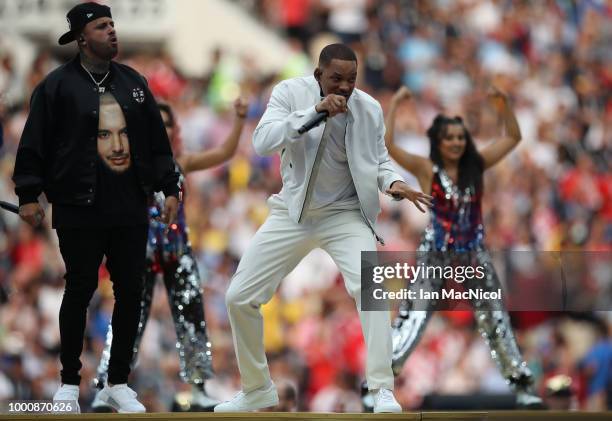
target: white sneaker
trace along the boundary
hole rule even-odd
[[[518,392],[516,400],[518,408],[525,409],[545,409],[545,407],[542,399],[536,395],[526,392]]]
[[[278,394],[275,386],[272,382],[271,385],[266,388],[260,388],[247,393],[241,391],[229,401],[224,402],[214,407],[214,412],[246,412],[278,405],[279,401]]]
[[[220,403],[218,400],[212,398],[203,390],[201,388],[194,385],[192,388],[191,406],[194,406],[205,410],[211,408],[212,408]]]
[[[100,396],[102,390],[98,389],[92,402],[91,407],[93,411],[93,412],[100,413],[105,413],[112,412],[113,408],[106,402],[101,399]]]
[[[377,393],[373,393],[374,403],[374,413],[398,413],[402,412],[402,408],[396,400],[394,396],[392,391],[388,389],[380,388]]]
[[[121,384],[113,385],[112,387],[107,384],[99,393],[99,399],[109,405],[120,413],[142,413],[146,412],[145,407],[136,399],[137,393],[125,384]]]
[[[62,384],[56,392],[53,397],[53,402],[60,401],[68,401],[72,404],[76,406],[76,411],[69,411],[72,412],[80,413],[80,407],[78,402],[79,398],[79,386],[73,385]]]

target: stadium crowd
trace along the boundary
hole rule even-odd
[[[266,197],[280,189],[279,158],[256,156],[249,139],[265,108],[272,85],[284,78],[312,73],[312,57],[327,40],[338,39],[354,47],[360,56],[358,86],[378,99],[385,109],[394,91],[404,83],[415,93],[415,101],[399,111],[396,134],[401,147],[426,156],[429,146],[424,132],[438,112],[464,116],[480,147],[500,133],[495,115],[485,106],[486,87],[493,82],[510,94],[524,139],[510,157],[485,176],[484,216],[488,248],[498,251],[612,251],[612,50],[612,9],[608,1],[568,1],[439,0],[431,1],[308,0],[236,1],[286,39],[294,52],[278,75],[261,73],[255,56],[232,57],[220,47],[210,56],[210,71],[198,78],[185,78],[167,53],[141,54],[119,57],[146,75],[152,92],[175,107],[185,150],[199,151],[222,142],[231,127],[230,102],[240,93],[250,101],[248,123],[236,156],[226,166],[190,175],[186,207],[192,243],[204,281],[205,309],[217,377],[207,385],[212,396],[229,398],[240,387],[223,295],[243,251],[267,213]],[[284,379],[298,389],[297,409],[315,411],[359,411],[364,347],[358,317],[333,262],[322,252],[314,251],[290,274],[273,300],[264,307],[265,341],[273,379]],[[0,211],[0,399],[50,399],[59,382],[59,340],[58,313],[63,291],[63,265],[48,214],[45,226],[33,230],[13,214]],[[511,314],[523,354],[536,375],[538,389],[552,407],[597,410],[612,409],[612,311],[593,312],[518,312]],[[405,409],[420,408],[428,394],[510,393],[475,328],[471,312],[448,312],[436,315],[423,340],[397,380],[397,398]],[[171,410],[175,395],[188,387],[180,381],[174,331],[165,293],[160,282],[132,381],[148,411]],[[16,73],[10,49],[0,51],[0,115],[5,141],[0,151],[0,199],[15,202],[11,178],[16,150],[28,110],[29,97],[35,85],[60,61],[42,48],[27,75]],[[89,309],[81,384],[82,411],[93,398],[92,381],[111,313],[113,298],[107,272],[100,268],[100,286]],[[383,198],[379,227],[388,244],[383,250],[415,250],[428,219],[408,204]],[[612,294],[610,258],[599,275],[589,270],[588,280],[597,294]]]

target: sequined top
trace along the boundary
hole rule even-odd
[[[146,257],[149,265],[153,272],[159,273],[163,272],[164,267],[170,264],[176,265],[180,257],[189,252],[191,247],[188,238],[188,231],[182,199],[179,203],[177,215],[177,221],[169,226],[166,231],[167,225],[159,220],[164,208],[165,196],[161,193],[155,193],[151,200],[149,208],[149,228]],[[179,182],[180,193],[184,199],[184,173],[177,167],[180,175]]]
[[[461,191],[453,182],[444,169],[434,165],[431,196],[433,196],[433,207],[431,211],[431,221],[425,231],[419,250],[426,251],[446,251],[450,250],[459,251],[477,250],[483,248],[484,230],[482,220],[481,204],[482,200],[482,188],[476,189],[473,185]]]

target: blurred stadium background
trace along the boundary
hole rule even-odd
[[[359,87],[374,95],[385,109],[394,90],[406,83],[416,94],[416,115],[401,111],[397,120],[398,141],[412,152],[428,154],[428,144],[424,133],[436,112],[464,115],[480,146],[495,136],[496,121],[483,105],[486,86],[493,81],[510,94],[523,132],[523,142],[506,160],[486,175],[484,208],[487,245],[494,250],[612,250],[612,176],[610,169],[612,146],[612,2],[604,0],[434,0],[430,1],[312,0],[125,0],[104,2],[112,7],[123,61],[145,74],[154,93],[176,108],[185,150],[198,151],[222,142],[231,127],[231,102],[239,93],[250,100],[249,120],[236,157],[225,166],[189,176],[186,206],[192,241],[204,281],[206,312],[217,377],[207,385],[212,395],[224,400],[240,387],[223,295],[242,253],[266,214],[265,198],[280,189],[278,157],[256,157],[250,143],[251,134],[265,108],[271,87],[280,79],[313,73],[313,61],[324,44],[341,39],[359,52]],[[265,341],[273,377],[294,383],[299,389],[298,409],[306,411],[360,411],[359,385],[363,372],[364,348],[356,311],[332,262],[323,252],[313,251],[286,280],[275,298],[265,308]],[[4,211],[0,215],[0,402],[12,399],[50,399],[59,384],[59,342],[58,315],[63,289],[63,267],[55,234],[48,225],[34,230]],[[537,379],[538,390],[552,407],[597,410],[612,408],[612,312],[574,313],[512,313],[520,346]],[[75,0],[0,0],[0,118],[4,131],[4,144],[0,151],[0,199],[16,202],[10,176],[32,89],[52,69],[75,55],[75,46],[59,47],[56,40],[66,27],[65,15]],[[437,313],[420,345],[397,380],[396,395],[405,409],[442,408],[458,394],[463,405],[500,401],[510,393],[475,328],[470,312]],[[175,394],[190,389],[180,381],[174,331],[164,289],[159,282],[132,383],[150,412],[172,410]],[[107,272],[101,267],[100,286],[90,306],[82,369],[81,408],[85,412],[94,392],[91,384],[114,301]],[[379,225],[390,250],[414,250],[427,219],[406,203],[394,203],[383,197]]]

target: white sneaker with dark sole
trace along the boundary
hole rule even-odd
[[[214,412],[246,412],[276,406],[279,402],[278,394],[275,386],[272,382],[267,388],[261,388],[245,393],[241,391],[229,401],[224,402],[214,407]]]

